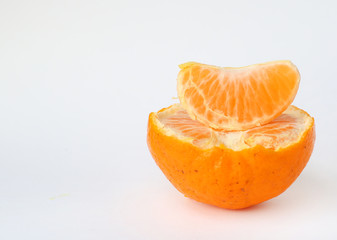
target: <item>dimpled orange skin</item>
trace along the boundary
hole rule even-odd
[[[157,164],[168,179],[177,189],[187,197],[191,198],[197,201],[229,209],[237,209],[246,208],[260,203],[277,196],[286,190],[296,179],[300,174],[306,165],[313,150],[315,138],[315,130],[314,123],[304,132],[300,141],[286,148],[277,151],[257,146],[239,151],[234,151],[223,146],[209,149],[201,149],[191,143],[180,140],[174,136],[167,136],[155,123],[157,115],[151,112],[148,123],[147,142],[151,153]]]

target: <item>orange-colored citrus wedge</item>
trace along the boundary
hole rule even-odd
[[[182,105],[187,111],[190,117],[214,129],[225,130],[245,130],[254,127],[263,125],[271,121],[281,114],[291,103],[295,97],[299,86],[300,79],[300,75],[295,65],[288,61],[275,61],[261,64],[257,64],[239,68],[223,68],[192,62],[187,63],[180,65],[181,70],[178,75],[178,96]]]
[[[147,140],[150,151],[157,164],[166,176],[176,188],[186,196],[201,202],[210,204],[225,208],[234,209],[249,207],[275,197],[285,191],[299,175],[308,161],[313,149],[315,138],[314,119],[304,111],[291,105],[278,117],[265,125],[241,131],[216,131],[191,118],[187,112],[179,103],[163,110],[149,115]]]

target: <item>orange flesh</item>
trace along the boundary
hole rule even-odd
[[[269,148],[277,149],[281,147],[284,147],[296,141],[312,119],[301,110],[293,106],[291,106],[282,114],[268,124],[243,131],[218,131],[211,129],[197,121],[191,119],[186,111],[178,104],[176,104],[158,113],[158,119],[165,128],[167,130],[172,131],[176,135],[185,138],[191,139],[193,144],[207,148],[206,144],[213,146],[222,144],[228,147],[233,147],[235,151],[257,145],[260,145]]]
[[[288,107],[295,97],[298,87],[300,77],[296,67],[290,61],[278,61],[262,64],[252,65],[247,67],[237,68],[222,68],[196,63],[188,63],[181,65],[181,70],[178,76],[178,95],[181,103],[191,117],[214,129],[225,130],[244,130],[267,123],[271,121],[278,116]]]
[[[183,110],[179,110],[172,115],[167,116],[167,118],[162,119],[162,122],[165,126],[170,128],[176,132],[178,132],[187,137],[190,137],[196,140],[200,140],[211,137],[210,136],[210,129],[203,125],[199,122],[191,119],[188,115],[186,111]]]

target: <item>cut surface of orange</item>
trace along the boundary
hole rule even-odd
[[[220,131],[212,129],[195,120],[191,119],[186,110],[179,103],[155,113],[151,113],[149,117],[147,140],[150,151],[157,164],[166,176],[176,188],[186,196],[195,200],[224,208],[235,209],[245,208],[262,202],[277,196],[287,189],[299,175],[308,161],[313,149],[315,137],[314,119],[304,111],[294,106],[290,106],[279,116],[268,124],[242,131]]]
[[[220,130],[245,130],[254,127],[263,125],[271,121],[281,114],[291,103],[294,99],[298,89],[300,80],[300,75],[295,65],[288,61],[275,61],[261,64],[257,64],[239,68],[223,68],[192,62],[187,63],[180,65],[181,70],[178,75],[177,84],[178,96],[183,107],[188,113],[192,119],[197,120],[209,127]]]
[[[185,109],[184,110],[180,104],[176,104],[158,113],[158,124],[162,124],[163,129],[169,133],[194,144],[201,148],[207,148],[217,146],[223,146],[237,151],[240,150],[260,145],[266,148],[278,149],[292,144],[298,140],[306,127],[312,123],[312,118],[306,113],[295,106],[291,106],[278,117],[269,123],[261,126],[246,130],[238,131],[220,131],[211,129],[197,121],[190,118]]]

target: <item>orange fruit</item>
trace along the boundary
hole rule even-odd
[[[225,130],[244,130],[265,124],[279,116],[292,102],[298,90],[300,79],[300,75],[295,65],[288,61],[275,61],[238,68],[223,68],[197,63],[191,62],[180,65],[181,70],[178,75],[178,96],[182,105],[187,111],[191,118],[197,120],[206,125],[214,129]]]
[[[176,188],[186,196],[195,200],[220,207],[232,209],[245,208],[262,202],[277,196],[287,189],[298,176],[306,165],[312,152],[315,139],[314,119],[304,111],[294,106],[289,106],[282,114],[272,121],[262,126],[240,131],[216,131],[191,118],[187,112],[179,103],[172,106],[150,114],[148,123],[147,142],[151,153],[157,164],[166,176]]]

